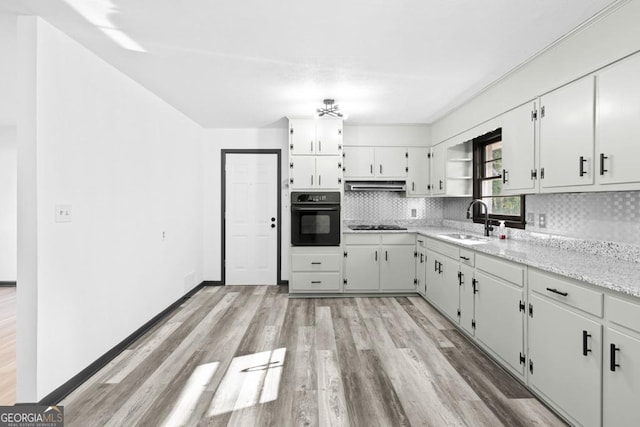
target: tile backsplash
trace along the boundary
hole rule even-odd
[[[361,192],[345,191],[342,208],[344,220],[353,223],[375,224],[382,223],[389,223],[393,224],[400,223],[414,226],[437,225],[441,223],[443,215],[443,199],[437,198],[406,198],[401,193],[391,192]]]
[[[640,191],[629,191],[625,192],[543,194],[527,195],[525,203],[526,209],[525,218],[533,217],[534,222],[529,222],[526,227],[526,232],[541,233],[590,240],[597,240],[640,245]],[[443,204],[443,219],[449,221],[461,221],[470,222],[466,218],[466,210],[471,198],[446,198]],[[546,227],[539,227],[539,218],[541,214],[545,215]]]

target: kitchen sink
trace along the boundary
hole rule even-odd
[[[480,244],[488,243],[488,239],[481,237],[473,235],[465,234],[454,233],[450,234],[443,234],[438,236],[440,237],[452,240],[460,243],[469,245]]]

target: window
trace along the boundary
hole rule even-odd
[[[482,199],[488,206],[490,222],[497,225],[498,220],[504,220],[507,227],[523,229],[525,224],[524,217],[525,200],[523,195],[511,196],[504,195],[502,191],[503,181],[501,128],[473,139],[473,168],[474,172],[473,187],[473,199]],[[484,208],[479,204],[475,204],[473,212],[473,222],[484,223]]]

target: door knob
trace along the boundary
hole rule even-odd
[[[272,217],[271,220],[271,222],[275,222],[276,220],[276,218]]]
[[[275,228],[277,226],[275,224],[271,224],[271,228]]]

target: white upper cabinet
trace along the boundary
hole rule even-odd
[[[601,71],[597,76],[598,94],[598,104],[596,154],[596,182],[606,187],[601,190],[613,190],[614,185],[636,183],[640,182],[640,168],[638,162],[640,155],[640,55],[636,55]]]
[[[431,175],[432,173],[431,185],[432,195],[439,195],[445,193],[445,183],[446,179],[445,174],[445,167],[446,155],[445,157],[446,148],[444,143],[441,143],[431,148]]]
[[[344,171],[345,179],[355,178],[358,179],[369,179],[375,177],[374,166],[375,166],[374,149],[371,147],[344,147]]]
[[[290,167],[290,186],[292,190],[309,189],[327,190],[332,189],[339,190],[342,184],[342,175],[340,157],[336,156],[330,156],[326,157],[318,156],[300,156],[291,156]]]
[[[342,120],[330,119],[317,119],[316,134],[316,142],[315,155],[339,155],[342,151],[342,144],[343,122]]]
[[[555,192],[564,187],[574,187],[572,191],[579,191],[579,187],[594,184],[594,76],[589,76],[545,95],[540,98],[541,106],[540,113],[540,186],[542,192]]]
[[[394,179],[397,178],[402,179],[406,179],[407,175],[407,149],[403,147],[375,147],[375,158],[376,164],[375,172],[378,178]]]
[[[535,101],[521,106],[504,114],[502,118],[502,136],[503,190],[504,194],[523,194],[536,192],[536,186],[538,174],[536,162],[535,132],[537,112]]]
[[[374,178],[387,180],[392,179],[406,179],[407,175],[407,148],[403,147],[350,147],[344,147],[345,179],[372,179]]]
[[[342,129],[343,123],[342,119],[291,119],[289,122],[290,146],[290,155],[340,155],[342,148]]]
[[[408,147],[408,165],[407,188],[406,192],[407,196],[426,196],[430,194],[430,148],[414,147]]]

